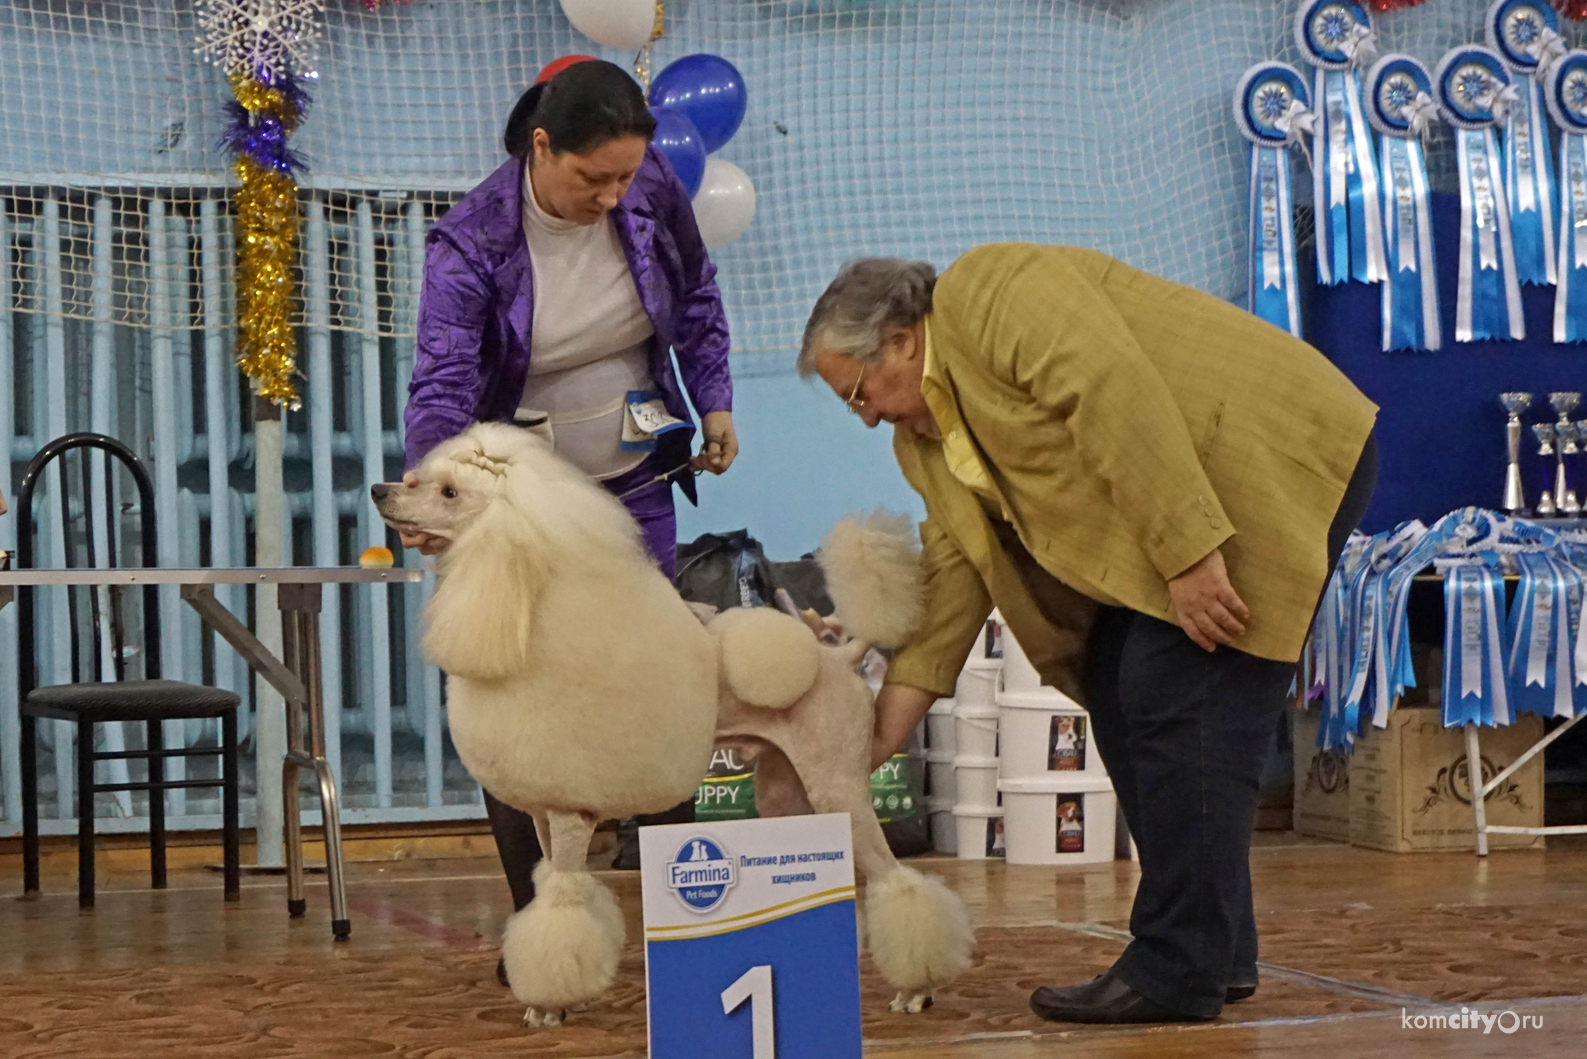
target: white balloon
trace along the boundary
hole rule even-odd
[[[700,188],[693,199],[695,217],[705,246],[710,252],[726,246],[741,236],[751,222],[756,210],[757,197],[752,181],[742,169],[729,161],[714,156],[708,158]]]
[[[655,0],[561,0],[562,9],[575,28],[597,43],[626,51],[638,51],[650,40],[655,18]]]

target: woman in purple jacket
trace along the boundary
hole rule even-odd
[[[638,84],[615,64],[594,60],[574,65],[524,93],[509,118],[503,140],[510,159],[449,211],[430,231],[418,320],[418,351],[405,418],[409,471],[438,443],[481,421],[514,421],[545,436],[557,452],[600,481],[629,507],[663,573],[674,575],[676,540],[673,481],[695,502],[693,471],[725,472],[739,449],[732,424],[728,329],[712,265],[699,235],[689,197],[663,155],[649,142],[656,126]],[[530,818],[484,794],[516,908],[533,898],[532,870],[542,855]],[[403,534],[403,544],[434,555],[447,541],[424,534]],[[693,431],[684,390],[703,419],[704,449],[691,457]],[[643,822],[692,820],[692,803],[687,803]],[[599,767],[599,748],[591,747],[592,767]]]

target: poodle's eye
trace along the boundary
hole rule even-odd
[[[457,494],[456,490],[450,486],[444,486],[441,491],[444,498],[449,499],[456,498]]]

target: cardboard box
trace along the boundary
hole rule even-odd
[[[1464,732],[1442,727],[1440,709],[1401,706],[1390,713],[1387,729],[1370,728],[1355,746],[1349,770],[1349,840],[1356,846],[1399,852],[1475,850],[1475,837]],[[1486,798],[1487,823],[1496,825],[1543,826],[1544,780],[1541,754]],[[1482,781],[1487,782],[1543,736],[1542,718],[1529,714],[1511,726],[1481,729]],[[1489,848],[1543,848],[1543,836],[1489,834]]]
[[[1319,749],[1316,745],[1320,714],[1320,706],[1307,710],[1294,710],[1293,748],[1294,774],[1293,827],[1297,833],[1347,843],[1351,838],[1350,757],[1346,752]]]

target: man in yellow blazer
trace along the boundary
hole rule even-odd
[[[1259,780],[1320,593],[1376,482],[1375,407],[1315,349],[1224,301],[1144,273],[1089,249],[996,243],[969,251],[938,278],[929,263],[869,258],[846,265],[812,310],[798,362],[802,375],[818,374],[871,427],[890,422],[899,466],[927,507],[922,534],[928,597],[924,627],[896,657],[877,703],[875,760],[891,755],[938,697],[947,697],[994,603],[1046,681],[1083,703],[1140,854],[1141,877],[1132,914],[1133,941],[1108,973],[1082,986],[1037,989],[1030,1002],[1039,1015],[1064,1022],[1147,1022],[1207,1019],[1255,991],[1257,946],[1247,862]]]

